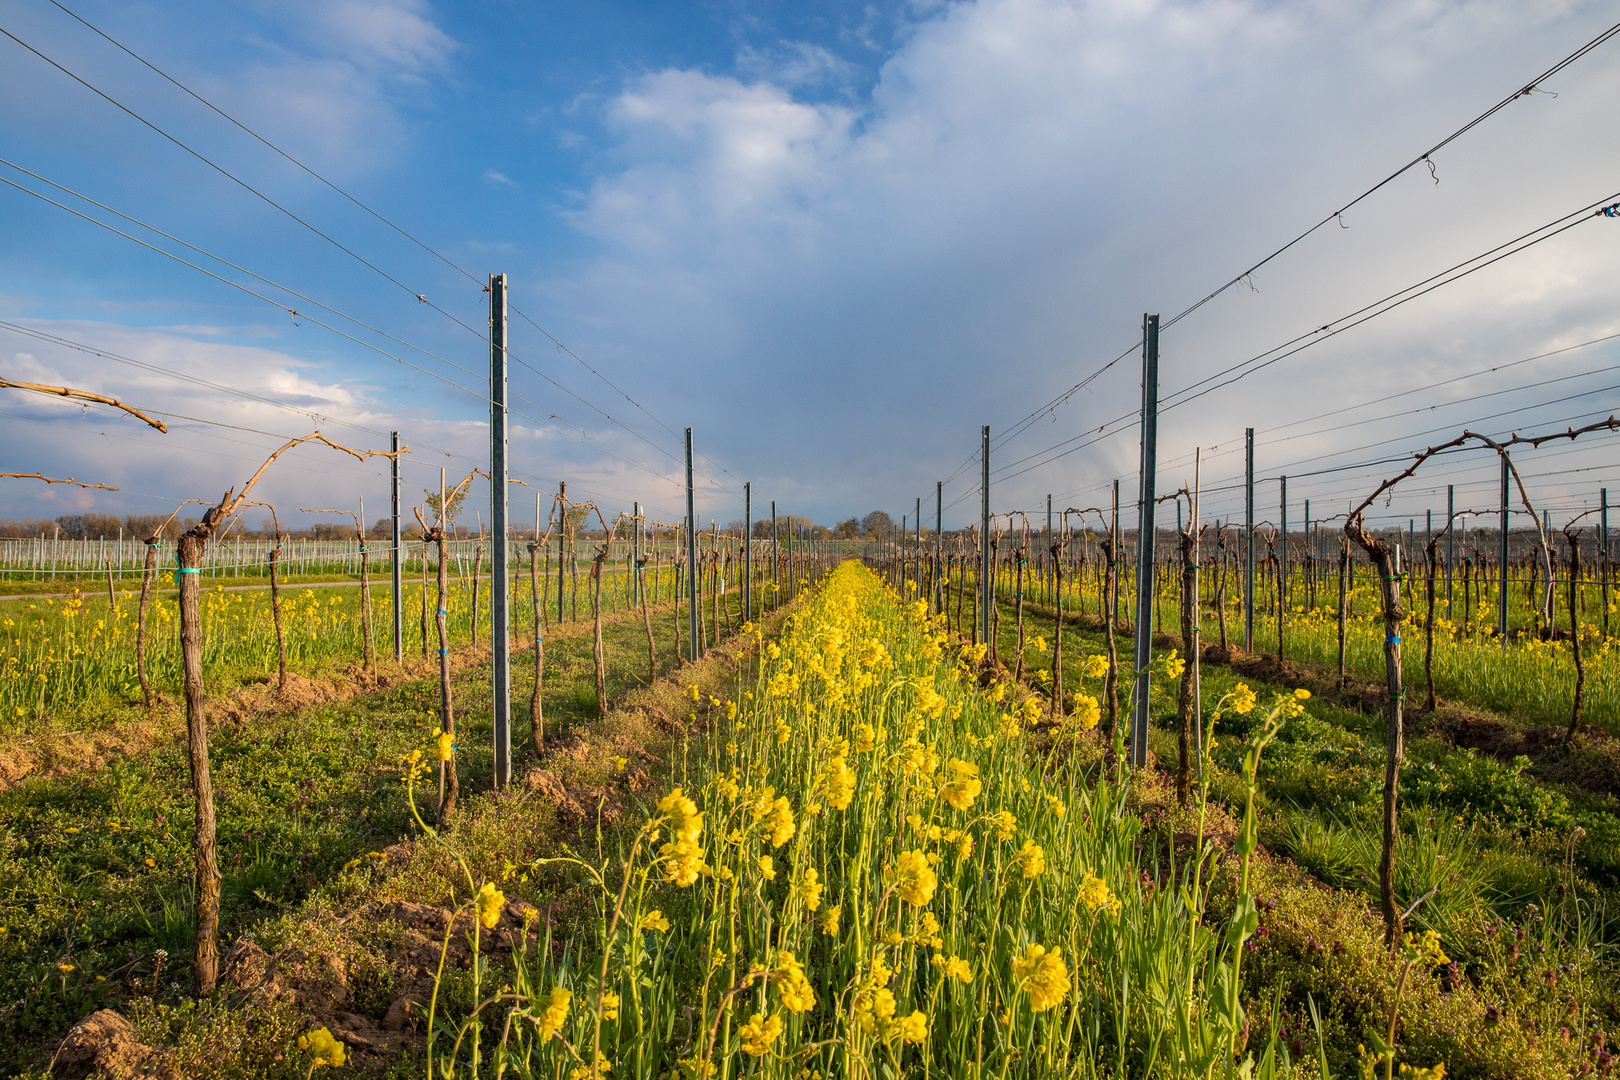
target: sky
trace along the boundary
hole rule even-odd
[[[991,426],[991,510],[1001,514],[1101,507],[1117,478],[1128,509],[1138,496],[1143,316],[1161,315],[1158,490],[1200,486],[1202,518],[1241,518],[1244,428],[1255,428],[1256,518],[1277,521],[1286,474],[1289,523],[1340,516],[1419,450],[1463,432],[1547,434],[1620,412],[1620,220],[1595,211],[1620,199],[1620,37],[1599,46],[1429,155],[1420,156],[1611,27],[1616,7],[1597,1],[1145,0],[844,3],[344,0],[222,3],[7,0],[0,21],[0,378],[90,389],[164,420],[165,434],[118,410],[0,389],[0,469],[108,484],[115,492],[0,478],[0,517],[159,512],[239,486],[280,442],[315,431],[362,451],[402,433],[405,504],[488,463],[488,275],[508,277],[514,514],[522,522],[562,482],[612,515],[639,500],[656,521],[684,514],[683,429],[693,429],[699,517],[740,519],[748,481],[756,518],[776,507],[826,523],[878,509],[933,521],[937,483],[947,529],[977,516],[981,426]],[[286,454],[254,491],[296,521],[302,508],[387,507],[387,465],[311,445]],[[1620,434],[1597,433],[1514,455],[1536,503],[1560,525],[1620,486]],[[1381,526],[1443,512],[1449,483],[1458,509],[1495,510],[1498,466],[1479,450],[1437,459],[1367,512]],[[488,486],[476,481],[465,518],[488,517]]]

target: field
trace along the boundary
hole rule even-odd
[[[608,711],[598,709],[591,617],[546,621],[543,748],[529,744],[533,623],[521,619],[514,651],[514,786],[493,791],[487,647],[473,640],[471,580],[452,585],[447,618],[462,802],[442,820],[435,810],[439,682],[421,627],[421,579],[406,578],[406,663],[393,662],[386,588],[373,583],[372,670],[353,583],[290,585],[282,597],[291,691],[277,695],[277,649],[265,591],[202,590],[221,887],[219,986],[197,995],[190,792],[171,591],[152,600],[149,676],[160,699],[149,709],[131,672],[135,593],[4,600],[8,649],[29,688],[9,701],[0,914],[7,1069],[36,1075],[63,1044],[69,1060],[140,1062],[178,1076],[302,1076],[318,1067],[390,1075],[586,1077],[594,1056],[616,1076],[1372,1076],[1550,1077],[1601,1073],[1620,1018],[1609,901],[1620,881],[1607,637],[1589,650],[1588,725],[1574,741],[1543,737],[1561,722],[1562,643],[1514,639],[1497,683],[1470,682],[1470,667],[1502,660],[1502,644],[1460,632],[1436,650],[1437,711],[1410,710],[1396,889],[1409,936],[1388,950],[1378,912],[1379,802],[1385,751],[1368,598],[1353,597],[1345,682],[1336,676],[1336,621],[1312,609],[1291,613],[1282,665],[1268,648],[1214,650],[1202,666],[1202,742],[1185,804],[1177,795],[1178,637],[1156,642],[1150,768],[1132,771],[1121,754],[1127,721],[1111,725],[1098,583],[1070,569],[1060,627],[1049,582],[997,596],[995,650],[975,640],[975,583],[957,567],[942,586],[945,614],[881,550],[867,562],[807,559],[801,584],[757,582],[751,623],[735,590],[703,593],[709,655],[683,660],[685,606],[662,594],[648,611],[660,677],[649,683],[647,625],[630,601],[602,617]],[[1116,633],[1120,685],[1128,711],[1131,633]],[[1049,690],[1059,640],[1065,708],[1054,711]],[[1204,609],[1205,641],[1218,640],[1218,611]]]

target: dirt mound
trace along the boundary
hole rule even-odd
[[[156,1060],[159,1052],[138,1042],[133,1024],[114,1010],[102,1009],[79,1022],[68,1034],[52,1060],[51,1075],[59,1080],[76,1080],[91,1076],[107,1076],[120,1080],[137,1077],[166,1077],[173,1075]]]
[[[454,917],[448,908],[402,900],[383,902],[368,901],[344,918],[384,932],[377,936],[384,943],[374,958],[294,944],[272,956],[252,942],[239,943],[227,958],[220,985],[227,991],[255,1004],[292,1006],[314,1026],[324,1026],[347,1047],[350,1065],[361,1072],[383,1073],[397,1064],[402,1051],[419,1052],[426,1010],[442,955],[446,970],[468,969],[473,961],[469,944],[475,917],[465,909]],[[534,948],[538,941],[539,911],[516,899],[507,903],[494,929],[480,932],[480,952],[491,960],[521,947]],[[386,966],[386,993],[377,998],[378,974],[374,962]]]

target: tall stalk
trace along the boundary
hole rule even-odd
[[[154,535],[145,540],[146,550],[138,609],[136,649],[137,671],[145,707],[149,710],[154,706],[154,697],[148,677],[146,659],[146,633],[148,608],[151,582],[155,571],[157,547],[160,542],[158,536]]]

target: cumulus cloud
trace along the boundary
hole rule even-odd
[[[854,483],[876,504],[928,490],[975,448],[979,423],[1004,426],[1131,345],[1144,310],[1173,313],[1375,181],[1595,30],[1596,4],[1531,9],[1487,0],[1441,8],[1329,2],[1285,6],[1229,0],[1192,3],[981,0],[922,12],[862,104],[802,93],[798,75],[750,58],[738,76],[680,67],[645,73],[604,106],[614,155],[571,218],[601,249],[586,268],[545,286],[569,301],[602,350],[656,359],[651,374],[673,406],[699,411],[709,388],[723,384],[741,412],[794,436],[759,444],[754,424],[721,430],[726,452],[772,474],[800,474],[817,499]],[[1598,197],[1620,154],[1588,136],[1620,89],[1614,69],[1594,62],[1562,76],[1559,99],[1527,99],[1435,158],[1441,183],[1413,172],[1257,276],[1166,336],[1163,390],[1174,390]],[[1595,235],[1577,234],[1435,295],[1177,413],[1164,434],[1167,459],[1189,458],[1193,445],[1235,444],[1243,431],[1348,392],[1411,386],[1415,371],[1459,371],[1483,356],[1517,360],[1570,333],[1596,336],[1610,321],[1600,303],[1620,259]],[[1132,358],[996,456],[1010,462],[1131,411],[1139,397]],[[1013,479],[999,490],[1012,506],[1134,472],[1136,446],[1128,435]],[[1361,431],[1306,445],[1350,449]],[[1265,450],[1278,467],[1293,458],[1293,446]]]

